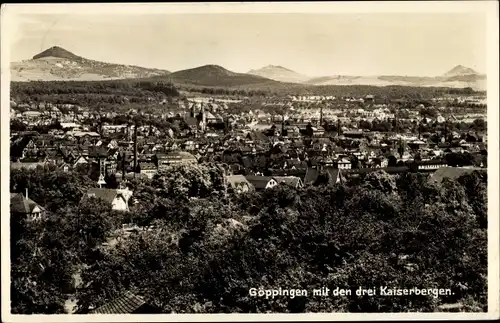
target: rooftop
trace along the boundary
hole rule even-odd
[[[129,314],[135,312],[139,308],[146,303],[142,296],[138,296],[128,291],[112,301],[92,311],[91,314]]]

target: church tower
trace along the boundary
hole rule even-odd
[[[206,126],[206,121],[205,104],[203,103],[201,103],[201,127],[200,127],[202,132],[205,132]]]

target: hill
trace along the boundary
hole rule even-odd
[[[282,82],[301,83],[309,79],[310,77],[301,74],[294,71],[281,66],[269,65],[262,68],[255,70],[250,70],[247,74],[255,75]]]
[[[168,79],[176,83],[194,85],[220,87],[228,87],[251,86],[255,87],[266,86],[274,86],[279,85],[280,82],[259,76],[242,73],[238,73],[230,71],[218,65],[205,65],[199,67],[178,71],[168,75]]]
[[[83,60],[83,58],[72,53],[65,49],[58,46],[54,46],[50,48],[32,57],[34,58],[31,59],[39,59],[49,57],[54,57],[63,58],[71,60]]]
[[[107,63],[89,59],[79,56],[61,47],[55,46],[34,55],[32,59],[19,62],[14,62],[10,64],[11,76],[11,81],[63,81],[67,80],[80,81],[90,81],[119,79],[138,78],[169,74],[167,70],[145,68],[136,66]]]
[[[461,65],[458,65],[456,66],[447,72],[442,76],[447,77],[452,77],[468,75],[479,75],[479,73],[472,69]]]
[[[318,86],[319,85],[361,85],[384,86],[404,86],[427,87],[440,87],[461,88],[470,87],[478,91],[485,91],[487,86],[486,81],[486,75],[482,75],[471,69],[460,65],[458,65],[446,73],[442,76],[429,77],[425,76],[407,76],[389,75],[367,76],[352,76],[340,75],[316,77],[303,82],[305,84]]]

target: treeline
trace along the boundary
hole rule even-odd
[[[250,85],[246,87],[240,86],[236,88],[210,87],[199,87],[183,85],[179,85],[184,91],[213,95],[225,95],[255,97],[273,96],[300,95],[334,96],[341,97],[363,97],[369,94],[376,96],[377,103],[387,103],[387,100],[399,99],[416,100],[430,99],[447,95],[467,95],[480,94],[480,92],[476,92],[471,88],[455,89],[451,88],[429,87],[399,86],[383,86],[357,85],[333,85],[315,86],[296,84],[277,83],[276,85],[269,85],[258,87],[258,85]]]
[[[299,86],[293,89],[296,95],[332,95],[338,97],[363,97],[369,94],[373,95],[381,100],[406,99],[430,99],[453,93],[467,95],[475,93],[474,91],[470,92],[472,89],[455,89],[435,87],[396,86],[382,86],[360,85],[326,85],[324,86]]]
[[[415,174],[392,176],[382,172],[366,175],[351,184],[326,184],[297,189],[281,185],[261,192],[237,194],[225,189],[221,170],[212,165],[174,166],[149,181],[134,181],[130,183],[136,203],[128,214],[113,214],[109,205],[81,200],[86,187],[94,186],[85,175],[67,174],[49,170],[12,171],[11,191],[20,192],[29,187],[31,197],[52,211],[43,224],[27,223],[11,219],[12,313],[62,313],[67,293],[73,293],[78,301],[79,313],[86,313],[90,307],[102,306],[127,290],[138,292],[163,313],[212,313],[391,312],[431,312],[443,303],[460,303],[463,311],[486,311],[487,297],[487,178],[485,173],[475,172],[453,181],[445,180],[439,185],[430,183],[427,175]],[[313,289],[322,287],[356,289],[360,286],[369,287],[450,288],[454,294],[435,298],[431,296],[398,296],[280,297],[269,299],[249,295],[249,288]],[[133,234],[112,248],[101,245],[111,231],[130,221],[150,229]],[[71,287],[72,275],[79,272],[84,288]]]
[[[100,103],[108,104],[141,103],[148,103],[152,100],[156,101],[165,97],[179,97],[179,89],[184,91],[209,95],[221,95],[241,97],[281,97],[289,95],[312,95],[346,97],[363,97],[368,94],[376,96],[376,103],[387,103],[391,100],[404,99],[402,100],[417,102],[443,96],[453,94],[467,95],[480,94],[469,88],[459,89],[424,87],[400,86],[387,86],[383,87],[363,85],[336,85],[314,86],[286,83],[267,84],[262,86],[251,84],[247,86],[227,87],[212,87],[178,84],[174,85],[172,82],[140,79],[134,80],[82,81],[56,81],[44,82],[40,81],[26,82],[12,82],[11,89],[11,98],[18,102],[45,102],[78,104],[90,106],[94,106]]]
[[[395,131],[404,131],[408,130],[414,133],[422,133],[429,132],[434,133],[438,132],[442,133],[449,132],[445,135],[450,135],[450,133],[454,131],[461,132],[469,131],[474,132],[483,132],[487,131],[487,122],[483,119],[477,119],[472,122],[460,122],[456,121],[454,122],[448,121],[448,123],[426,122],[417,123],[417,122],[406,120],[398,120],[397,125],[395,119],[390,120],[392,121],[384,121],[372,120],[374,121],[363,120],[359,121],[358,125],[360,129],[364,129],[372,131],[388,132]],[[334,123],[325,123],[325,129],[332,131],[336,131],[337,129]],[[466,139],[468,135],[463,133],[460,139]]]
[[[258,97],[262,97],[269,94],[274,92],[266,90],[254,90],[238,89],[215,87],[199,87],[187,86],[181,85],[180,88],[185,91],[193,93],[197,93],[216,96],[217,95],[235,96],[244,97],[252,97],[256,96]],[[276,94],[278,93],[273,93]]]
[[[91,106],[101,103],[120,104],[128,102],[135,103],[145,103],[165,97],[175,97],[179,96],[179,92],[172,83],[157,81],[131,80],[116,80],[112,81],[58,81],[44,82],[40,81],[30,82],[11,82],[11,99],[19,103],[26,102],[40,102],[63,103],[75,104]]]

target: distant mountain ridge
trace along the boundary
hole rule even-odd
[[[486,75],[480,74],[474,70],[461,65],[457,65],[441,76],[436,76],[432,77],[387,75],[365,76],[338,75],[315,77],[303,82],[303,84],[314,85],[363,85],[386,86],[395,85],[406,86],[429,87],[444,87],[459,88],[470,87],[476,90],[484,91],[486,88]]]
[[[169,74],[171,72],[164,70],[135,66],[109,63],[88,59],[77,55],[59,46],[53,46],[33,56],[32,60],[28,60],[10,63],[11,81],[55,81],[74,80],[89,81],[119,79],[138,78]]]
[[[354,85],[387,86],[446,87],[457,88],[471,87],[476,90],[484,91],[486,87],[486,75],[480,74],[471,68],[461,65],[457,65],[441,76],[427,77],[379,75],[373,76],[338,75],[311,77],[299,73],[279,65],[269,65],[256,70],[251,70],[247,73],[239,73],[228,70],[221,66],[212,64],[178,71],[172,73],[166,70],[102,62],[85,58],[58,46],[54,46],[34,55],[32,59],[19,62],[12,62],[10,68],[12,81],[55,81],[74,80],[87,81],[121,79],[135,79],[152,78],[168,80],[178,84],[182,84],[209,87],[236,87],[244,89],[289,88],[296,86]]]
[[[306,76],[282,66],[276,65],[269,65],[256,70],[251,70],[246,74],[249,74],[263,77],[282,82],[301,83],[311,78]]]

